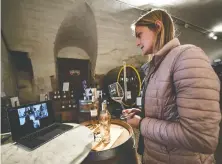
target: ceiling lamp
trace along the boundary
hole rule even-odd
[[[214,33],[212,31],[210,34],[209,32],[209,37],[212,38],[214,37]]]
[[[211,33],[210,32],[208,36],[213,39],[216,40],[217,40],[217,36],[212,32]]]
[[[158,7],[173,5],[181,4],[186,2],[186,0],[135,0],[137,1],[133,0],[120,0],[120,1],[136,6],[151,5]]]
[[[217,36],[215,36],[211,37],[215,40],[217,40]]]
[[[148,2],[146,3],[159,7],[165,6],[169,6],[185,3],[185,1],[183,0],[148,0]]]
[[[215,26],[214,26],[212,31],[217,32],[222,32],[222,23],[219,24]]]

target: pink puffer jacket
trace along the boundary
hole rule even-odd
[[[166,55],[164,59],[150,79],[145,94],[145,118],[142,120],[140,128],[141,133],[144,138],[145,149],[144,151],[143,160],[145,164],[210,164],[214,163],[214,159],[213,154],[218,143],[219,125],[221,118],[219,103],[219,99],[220,83],[218,78],[211,66],[208,58],[200,48],[192,45],[180,45],[179,41],[176,37],[168,43],[156,54],[155,59],[156,60],[163,55]]]

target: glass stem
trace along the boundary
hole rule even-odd
[[[123,111],[125,108],[123,104],[123,102],[120,103],[121,105]]]

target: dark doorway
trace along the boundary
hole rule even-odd
[[[33,96],[33,70],[31,60],[29,57],[27,52],[13,51],[10,52],[12,58],[12,62],[15,69],[17,85],[18,87],[18,96],[21,104],[29,103],[35,101],[36,98],[34,94]]]
[[[82,96],[83,91],[82,82],[84,80],[86,80],[88,86],[90,83],[91,72],[90,69],[91,65],[89,60],[74,59],[66,58],[57,58],[58,77],[59,83],[59,89],[62,90],[64,81],[65,82],[69,82],[69,90],[74,90],[75,94],[78,98]]]

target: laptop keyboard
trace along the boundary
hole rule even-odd
[[[53,125],[45,129],[43,129],[40,131],[34,133],[28,136],[24,137],[24,139],[28,140],[32,140],[40,136],[43,136],[48,133],[53,131],[54,130],[60,126],[56,124]]]
[[[19,142],[20,143],[32,149],[37,147],[48,141],[52,139],[58,135],[63,133],[67,131],[72,128],[72,126],[61,124],[54,124],[51,126],[46,128],[41,130],[41,131],[36,132],[21,139]]]

